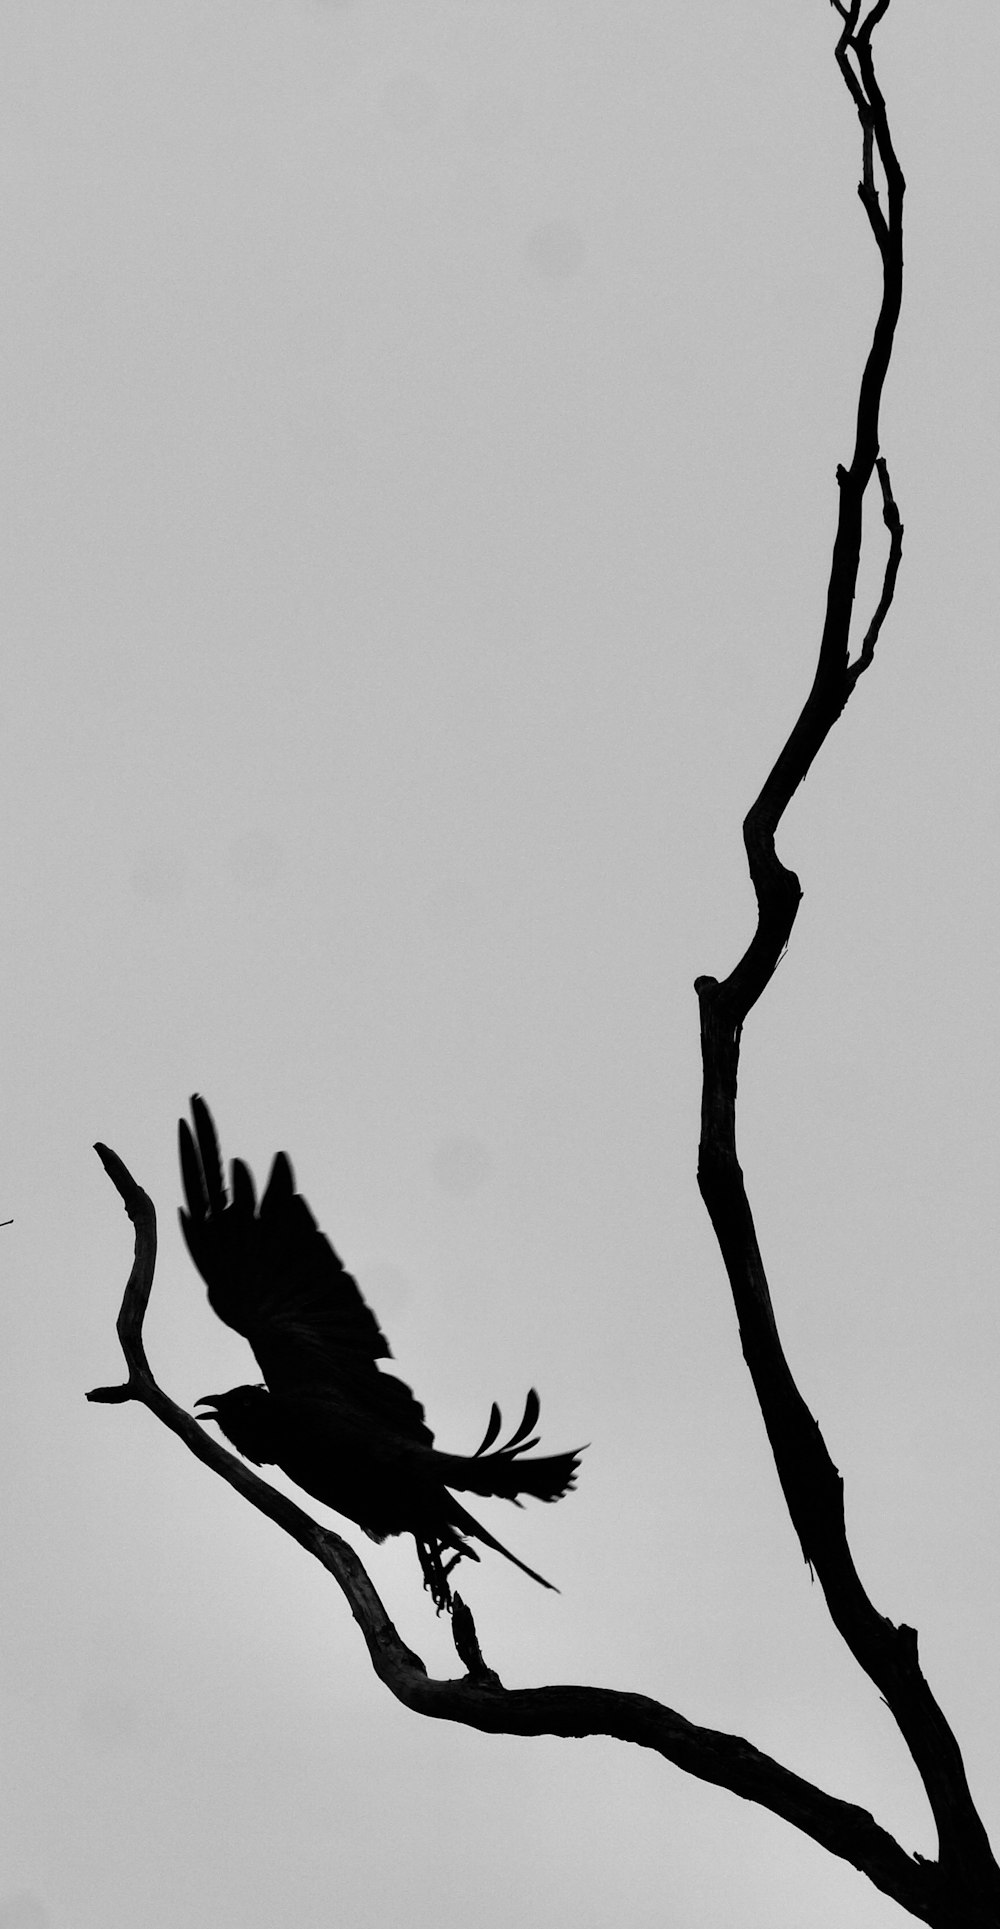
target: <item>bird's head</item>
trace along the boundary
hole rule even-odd
[[[235,1388],[223,1393],[199,1397],[195,1402],[195,1407],[207,1409],[196,1416],[202,1421],[215,1421],[226,1439],[246,1458],[258,1465],[272,1462],[274,1456],[271,1450],[273,1422],[270,1406],[271,1397],[264,1386],[247,1386]]]

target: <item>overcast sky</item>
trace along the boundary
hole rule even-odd
[[[881,1700],[838,1642],[785,1515],[695,1178],[699,1070],[695,976],[728,971],[753,928],[739,824],[811,681],[858,375],[877,296],[876,258],[858,201],[858,125],[832,59],[838,21],[825,0],[618,0],[5,0],[0,66],[3,982],[2,1341],[4,1828],[0,1929],[695,1929],[892,1929],[902,1912],[777,1819],[612,1742],[494,1739],[410,1716],[376,1683],[345,1604],[326,1576],[139,1409],[88,1407],[83,1392],[121,1371],[113,1324],[132,1253],[129,1224],[90,1147],[106,1139],[158,1202],[163,1247],[146,1334],[154,1371],[179,1401],[255,1376],[248,1349],[213,1318],[177,1233],[176,1118],[195,1088],[261,1177],[277,1147],[374,1305],[443,1445],[471,1450],[497,1397],[512,1420],[537,1384],[546,1446],[589,1444],[577,1492],[557,1508],[487,1506],[487,1523],[563,1591],[547,1595],[496,1557],[463,1578],[489,1660],[510,1686],[569,1680],[634,1689],[751,1740],[933,1854],[923,1794]],[[907,550],[880,652],[779,836],[806,892],[788,957],[746,1032],[739,1141],[787,1351],[846,1480],[849,1532],[877,1608],[918,1627],[925,1670],[959,1736],[983,1817],[1000,1837],[997,1321],[997,374],[1000,20],[994,0],[908,0],[879,31],[879,62],[908,186],[905,307],[882,419]],[[402,1633],[439,1673],[458,1672],[408,1541],[360,1549]]]

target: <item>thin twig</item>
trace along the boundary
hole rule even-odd
[[[850,667],[849,673],[853,683],[872,663],[879,634],[892,602],[902,554],[903,526],[892,492],[888,466],[883,456],[878,456],[876,465],[882,496],[883,520],[889,532],[890,542],[880,597],[857,659]]]

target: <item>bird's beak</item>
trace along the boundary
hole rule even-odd
[[[215,1395],[210,1395],[206,1396],[200,1396],[194,1403],[195,1407],[212,1405],[210,1406],[216,1406],[221,1396]],[[197,1415],[198,1419],[212,1419],[217,1417],[215,1413]]]

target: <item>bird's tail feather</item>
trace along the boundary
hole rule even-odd
[[[456,1527],[463,1533],[474,1537],[493,1550],[499,1553],[528,1576],[550,1591],[560,1591],[557,1587],[523,1562],[501,1543],[458,1503],[454,1502],[450,1512],[450,1524]]]
[[[534,1430],[539,1417],[540,1405],[537,1392],[532,1388],[528,1394],[522,1420],[506,1442],[490,1451],[503,1428],[500,1407],[494,1402],[484,1438],[472,1456],[436,1454],[437,1471],[446,1486],[487,1496],[503,1497],[519,1503],[519,1495],[526,1494],[548,1502],[559,1499],[573,1487],[581,1450],[531,1459],[522,1458],[539,1443]]]
[[[519,1502],[519,1496],[526,1494],[544,1501],[553,1501],[562,1497],[574,1486],[579,1457],[575,1452],[522,1460],[503,1449],[493,1454],[474,1456],[435,1454],[436,1469],[443,1483],[450,1488]]]

